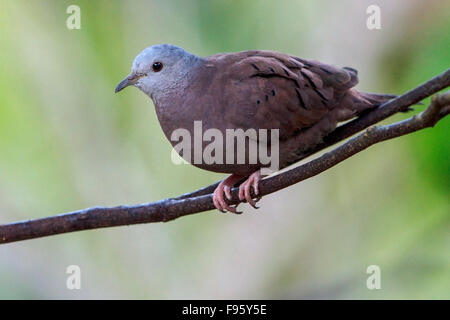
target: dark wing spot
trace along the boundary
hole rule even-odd
[[[271,90],[272,96],[275,96],[275,90]]]
[[[258,71],[260,71],[260,69],[253,63],[252,62],[251,66]]]
[[[267,95],[265,95],[265,100],[268,101],[269,96]]]
[[[328,99],[326,99],[326,97],[318,90],[316,90],[318,89],[314,87],[313,90],[320,96],[322,100],[328,101]]]
[[[255,102],[259,105],[260,104],[260,100],[258,100]]]
[[[270,66],[270,71],[273,73],[275,73],[275,70],[271,67]]]
[[[328,74],[332,74],[333,73],[328,70],[322,67],[320,67],[320,71],[321,70],[326,73]]]
[[[301,106],[302,106],[302,108],[306,109],[307,111],[307,109],[302,97],[301,96],[300,92],[297,89],[295,90]]]
[[[344,67],[342,68],[353,73],[356,75],[358,74],[358,71],[356,69],[349,67]]]
[[[317,88],[316,87],[313,82],[307,74],[301,71],[300,71],[303,77],[305,77],[309,83],[313,88]]]

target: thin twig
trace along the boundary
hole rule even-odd
[[[166,222],[179,217],[214,209],[211,193],[215,185],[212,185],[174,199],[167,199],[151,203],[134,206],[120,206],[111,208],[97,207],[49,217],[0,225],[0,243],[6,243],[83,230],[134,224],[154,222]],[[389,125],[370,128],[336,148],[311,161],[287,171],[261,181],[260,188],[260,195],[267,195],[314,176],[330,168],[361,151],[376,143],[414,132],[434,125],[450,113],[450,92],[435,96],[427,109],[421,113],[408,119]],[[327,137],[321,145],[299,156],[299,160],[347,138],[364,129],[398,112],[443,89],[447,88],[450,84],[450,69],[445,72],[401,96],[386,103],[379,108],[337,129],[334,133]],[[239,204],[237,188],[233,188],[231,204]]]

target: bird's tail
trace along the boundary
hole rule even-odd
[[[387,94],[367,93],[363,92],[359,92],[360,96],[371,103],[374,107],[380,106],[382,104],[388,101],[397,97],[397,95]]]
[[[397,97],[397,95],[387,94],[368,93],[362,92],[358,92],[361,97],[365,100],[369,102],[373,107],[377,107],[388,101],[393,99]],[[413,108],[409,107],[402,111],[403,112],[407,112],[413,110]]]

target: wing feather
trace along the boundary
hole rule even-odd
[[[226,61],[223,79],[227,82],[225,86],[224,99],[228,108],[232,108],[231,112],[227,112],[228,117],[226,120],[235,126],[246,129],[251,128],[280,129],[280,139],[287,139],[299,131],[310,127],[318,122],[332,110],[339,106],[344,93],[358,82],[356,70],[350,68],[346,69],[270,51],[246,51],[232,56],[233,61]]]

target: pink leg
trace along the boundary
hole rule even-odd
[[[214,205],[219,211],[224,212],[229,211],[235,213],[241,213],[236,210],[236,207],[232,207],[227,204],[224,198],[224,194],[230,201],[231,199],[231,188],[238,182],[240,181],[245,177],[240,175],[233,174],[227,178],[220,183],[215,190],[213,194],[213,199]]]
[[[247,180],[240,185],[239,190],[239,199],[242,201],[247,200],[247,201],[252,207],[257,208],[255,203],[259,200],[254,201],[251,197],[251,187],[253,187],[254,193],[256,197],[259,193],[259,182],[262,178],[260,170],[258,170],[250,175]]]

